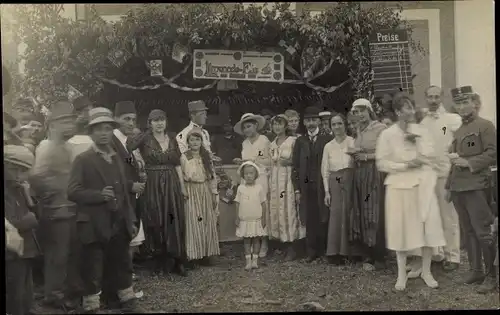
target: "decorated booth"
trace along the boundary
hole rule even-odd
[[[276,114],[292,108],[301,113],[305,107],[316,104],[326,109],[346,113],[354,99],[360,97],[374,99],[376,95],[400,89],[411,91],[411,70],[408,74],[407,54],[409,49],[419,49],[418,44],[411,41],[411,28],[393,9],[377,5],[365,9],[355,2],[338,3],[322,13],[313,17],[306,11],[299,14],[290,11],[288,3],[277,3],[272,10],[256,5],[245,6],[238,4],[228,11],[223,4],[145,4],[131,11],[119,21],[113,24],[107,23],[91,10],[89,19],[85,21],[72,21],[59,18],[47,23],[47,17],[31,16],[31,23],[19,23],[19,32],[27,46],[26,79],[19,82],[18,90],[35,97],[50,109],[50,104],[60,97],[67,96],[70,100],[86,94],[98,105],[113,109],[115,102],[127,100],[134,101],[138,112],[138,125],[145,129],[147,115],[152,109],[161,108],[167,113],[169,129],[178,133],[189,123],[187,103],[194,100],[203,100],[209,109],[206,129],[214,136],[223,133],[223,123],[233,124],[246,112],[260,113],[266,109]],[[234,240],[234,207],[229,200],[220,200],[220,237],[222,241]],[[236,174],[237,166],[226,163],[218,166],[219,185],[222,191],[239,181]],[[384,109],[375,104],[375,110],[381,114]],[[396,76],[386,76],[390,67]],[[23,5],[16,9],[22,13]],[[44,37],[32,35],[44,33]]]

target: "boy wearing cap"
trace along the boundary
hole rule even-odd
[[[321,122],[319,114],[320,110],[316,107],[309,107],[305,109],[304,118],[304,123],[307,133],[296,140],[293,151],[292,164],[292,181],[295,191],[295,199],[299,209],[299,214],[301,225],[306,227],[306,240],[307,262],[311,262],[317,259],[326,250],[326,239],[328,216],[329,211],[324,204],[324,191],[323,182],[321,174],[321,165],[324,147],[327,143],[333,139],[332,136],[320,134],[319,126]]]
[[[328,111],[323,111],[319,113],[319,115],[321,120],[320,131],[324,134],[333,136],[333,133],[330,127],[330,122],[332,115],[332,113]]]
[[[482,283],[478,289],[478,293],[486,293],[496,289],[495,269],[493,265],[495,253],[494,248],[494,242],[489,228],[494,220],[494,215],[488,203],[487,192],[490,180],[490,167],[496,163],[496,130],[492,122],[478,116],[477,107],[472,98],[474,94],[470,85],[451,90],[455,109],[462,119],[462,124],[455,133],[450,152],[450,157],[452,165],[448,179],[446,183],[446,188],[458,214],[460,224],[465,236],[467,253],[471,269],[465,280],[466,284]]]
[[[206,124],[207,114],[207,108],[204,101],[199,100],[197,101],[193,101],[188,103],[188,109],[190,117],[190,121],[189,125],[185,128],[177,135],[176,139],[178,143],[181,154],[182,154],[188,151],[187,136],[190,131],[194,128],[201,128],[203,132],[203,146],[211,153],[211,149],[210,136],[207,130],[202,128]]]
[[[79,288],[73,287],[78,283],[72,278],[77,276],[75,251],[76,235],[76,212],[75,205],[67,199],[67,188],[71,164],[71,147],[66,141],[73,136],[75,127],[75,116],[72,104],[66,101],[60,101],[52,106],[48,121],[50,134],[49,139],[42,141],[36,150],[35,161],[30,180],[34,191],[38,197],[43,210],[40,225],[40,232],[42,236],[42,245],[44,253],[44,304],[53,307],[72,308],[77,306],[68,300],[70,294],[66,289],[66,283],[70,284],[76,295]]]
[[[132,284],[132,262],[129,255],[129,246],[133,236],[137,233],[135,212],[130,203],[130,191],[125,172],[125,163],[112,147],[113,128],[119,127],[108,109],[98,107],[89,111],[89,122],[88,129],[94,143],[90,149],[77,156],[72,166],[68,188],[68,198],[78,205],[78,236],[82,243],[82,264],[85,268],[83,279],[85,293],[83,297],[83,311],[92,313],[99,310],[101,300],[100,295],[103,285],[103,276],[106,275],[108,283],[114,287],[109,289],[117,293],[123,312],[142,312],[136,304],[136,297]]]
[[[33,304],[33,284],[31,264],[30,259],[35,257],[40,254],[34,232],[34,230],[38,225],[37,219],[33,212],[30,212],[24,188],[21,183],[27,179],[27,174],[34,162],[34,156],[26,147],[18,145],[4,145],[5,181],[4,193],[5,203],[5,221],[9,223],[6,227],[6,231],[11,234],[12,230],[16,230],[23,239],[23,249],[16,252],[9,250],[5,251],[6,265],[6,310],[8,314],[28,314]]]

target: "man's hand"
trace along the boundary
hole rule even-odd
[[[459,157],[455,159],[453,159],[452,158],[451,163],[457,166],[462,167],[470,167],[469,164],[469,163],[466,159]]]
[[[104,197],[105,201],[109,201],[115,198],[114,191],[112,186],[105,186],[101,192],[101,195]]]
[[[328,192],[326,193],[325,194],[324,202],[327,207],[329,207],[331,202],[331,197],[329,193]]]
[[[132,238],[133,240],[136,236],[137,237],[139,230],[139,228],[135,225],[137,224],[133,224],[132,231]]]
[[[136,194],[140,194],[144,191],[145,187],[145,183],[135,182],[134,182],[132,186],[132,192]]]

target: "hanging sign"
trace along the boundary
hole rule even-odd
[[[235,80],[253,81],[274,82],[281,82],[284,78],[284,58],[281,53],[269,52],[236,51],[232,50],[216,50],[200,49],[194,50],[193,67],[193,78],[198,79]]]
[[[163,75],[162,66],[162,60],[151,60],[149,64],[150,70],[150,75],[153,76],[161,76]]]
[[[370,37],[370,52],[372,68],[374,75],[373,83],[375,96],[400,90],[408,92],[412,95],[413,89],[412,76],[410,58],[408,35],[406,30],[384,30],[373,33]]]
[[[68,85],[68,99],[71,103],[72,102],[76,99],[84,95],[81,92],[71,85]]]

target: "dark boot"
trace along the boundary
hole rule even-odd
[[[479,271],[470,271],[465,278],[464,281],[466,284],[470,284],[481,283],[485,280],[485,276],[483,272]]]
[[[287,248],[286,256],[285,257],[285,261],[291,261],[295,260],[297,256],[295,251],[294,244],[292,243],[290,243]]]
[[[203,266],[213,266],[214,264],[213,258],[211,257],[205,257],[200,260],[199,259],[199,264]]]
[[[486,294],[495,291],[497,287],[496,280],[495,276],[487,275],[484,280],[477,290],[478,293],[481,294]]]
[[[187,269],[186,268],[184,264],[180,259],[176,259],[175,261],[174,272],[179,275],[183,277],[187,277],[188,275]]]

